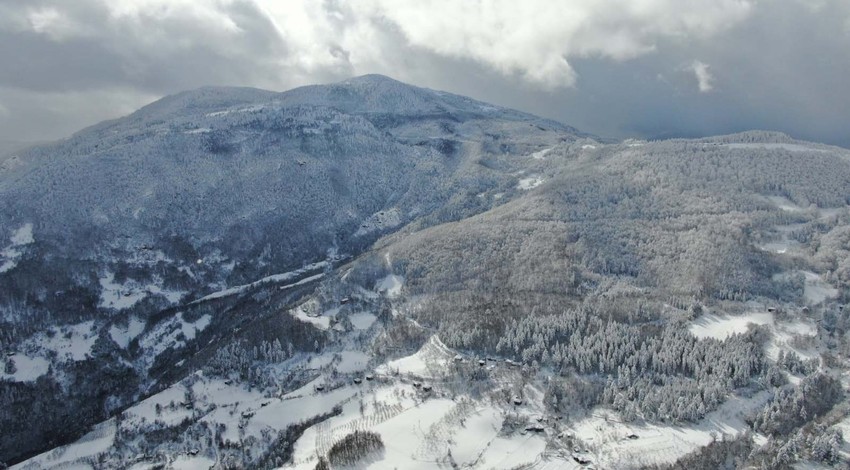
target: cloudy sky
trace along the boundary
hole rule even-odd
[[[410,0],[0,0],[0,141],[57,139],[103,119],[120,116],[167,94],[206,85],[237,85],[282,90],[305,84],[328,82],[368,73],[382,73],[413,84],[450,91],[554,118],[589,132],[610,137],[700,136],[750,129],[777,129],[797,137],[850,147],[850,8],[848,0]]]

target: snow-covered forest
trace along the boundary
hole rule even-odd
[[[726,467],[789,468],[793,465],[844,465],[850,452],[842,433],[850,428],[846,396],[850,323],[850,151],[758,131],[704,139],[612,142],[551,121],[454,95],[412,87],[378,75],[275,94],[253,89],[207,88],[168,97],[119,120],[101,123],[66,140],[21,152],[16,165],[0,168],[0,430],[0,462],[19,468],[346,468],[583,468],[721,468]]]

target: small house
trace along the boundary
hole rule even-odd
[[[367,381],[371,381],[374,380],[374,375],[372,374],[367,374],[365,377]]]
[[[544,432],[545,428],[542,424],[538,423],[534,423],[527,426],[526,426],[525,430],[529,432],[533,432],[540,433]]]
[[[425,392],[431,392],[432,390],[432,386],[428,384],[423,384],[421,388],[422,391]]]
[[[514,397],[513,395],[512,401],[514,405],[519,406],[523,404],[523,399],[519,395],[515,395]]]
[[[325,387],[324,384],[316,384],[314,388],[315,388],[315,391],[319,392],[324,391]]]
[[[633,433],[630,434],[626,437],[631,440],[636,440],[640,437],[639,436]]]
[[[358,384],[358,385],[362,383],[362,379],[359,377],[355,377],[353,380],[354,384]]]

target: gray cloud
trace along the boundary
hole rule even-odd
[[[239,85],[281,90],[308,83],[332,81],[364,73],[383,73],[415,84],[452,91],[562,120],[590,132],[616,137],[701,135],[755,128],[781,129],[795,136],[850,146],[850,93],[844,83],[850,69],[850,8],[845,1],[751,0],[574,0],[569,2],[488,0],[483,2],[366,0],[355,1],[191,0],[35,0],[27,2],[0,0],[0,140],[59,138],[99,120],[122,115],[160,96],[204,85]]]

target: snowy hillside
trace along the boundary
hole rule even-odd
[[[30,149],[0,171],[0,430],[0,460],[19,468],[528,468],[715,468],[841,465],[849,453],[842,436],[850,412],[844,392],[850,384],[850,296],[850,152],[765,131],[693,140],[608,142],[554,122],[455,95],[410,86],[382,76],[365,76],[338,83],[304,87],[282,93],[240,88],[205,88],[164,98],[126,117],[91,127],[63,141]]]

